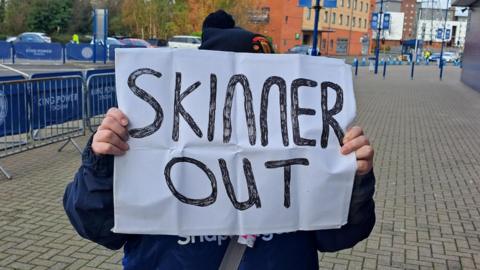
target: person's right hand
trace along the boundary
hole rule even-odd
[[[129,148],[129,147],[126,141],[128,140],[128,129],[127,131],[128,120],[123,112],[116,108],[112,108],[108,110],[106,115],[93,138],[92,144],[92,148],[93,152],[97,155],[123,155]]]

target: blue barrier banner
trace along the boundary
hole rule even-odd
[[[62,60],[62,55],[63,49],[61,43],[27,43],[19,42],[14,45],[15,49],[15,54],[17,58],[35,60]]]
[[[62,79],[54,79],[42,81],[36,81],[32,82],[31,101],[31,121],[32,129],[40,129],[49,126],[75,120],[80,120],[83,118],[82,107],[83,93],[82,89],[83,83],[81,78],[66,78]]]
[[[7,59],[11,58],[11,44],[9,42],[1,41],[0,42],[0,59]]]
[[[91,69],[86,71],[86,80],[88,80],[92,75],[99,74],[115,73],[115,69]]]
[[[66,71],[64,72],[60,72],[42,73],[35,73],[31,75],[32,80],[33,79],[38,78],[55,78],[65,76],[83,76],[82,72],[80,71]]]
[[[105,114],[111,107],[118,107],[117,102],[115,88],[115,78],[114,74],[108,75],[107,74],[103,75],[99,71],[94,73],[90,77],[88,73],[87,75],[88,86],[89,92],[89,97],[88,95],[89,103],[88,113],[89,117]]]
[[[102,45],[98,44],[94,47],[96,47],[96,61],[104,61],[104,55],[105,47]],[[108,59],[108,55],[107,56],[107,61]],[[108,54],[108,50],[107,53]]]
[[[18,75],[13,75],[11,76],[1,76],[0,78],[0,82],[11,81],[21,80],[26,79],[22,76]]]
[[[29,129],[27,115],[28,117],[27,103],[28,97],[25,83],[14,83],[10,84],[0,84],[0,137],[26,133]]]
[[[74,44],[76,43],[69,43],[67,44],[66,45],[66,59],[68,60],[85,61],[92,61],[93,59],[93,45],[86,43]]]

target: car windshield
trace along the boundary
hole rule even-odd
[[[25,35],[21,35],[19,39],[22,42],[44,42],[44,41],[40,36],[33,34],[23,34]]]
[[[131,44],[135,45],[136,46],[143,46],[148,47],[150,44],[147,42],[143,40],[137,39],[135,40],[130,40]]]
[[[290,51],[293,52],[306,52],[310,49],[309,48],[308,46],[298,46],[291,48]]]
[[[107,39],[107,44],[110,45],[123,45],[123,43],[122,43],[116,39],[110,38]]]

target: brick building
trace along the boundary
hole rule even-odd
[[[321,9],[320,14],[319,29],[320,33],[319,38],[319,48],[322,55],[366,55],[370,52],[371,46],[371,41],[370,20],[375,0],[337,0],[337,8],[327,8]],[[314,24],[314,9],[304,8],[302,29],[303,33],[303,43],[312,45]],[[320,4],[323,5],[323,0]]]
[[[404,14],[403,32],[402,35],[403,40],[415,39],[416,24],[417,12],[417,1],[415,0],[403,0],[401,4],[401,10]]]
[[[268,21],[263,25],[261,33],[266,36],[271,38],[274,47],[277,52],[285,52],[290,48],[302,44],[302,34],[301,30],[302,26],[302,22],[303,8],[298,6],[298,0],[259,0],[259,7],[263,14],[268,13]]]

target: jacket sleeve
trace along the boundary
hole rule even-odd
[[[63,202],[66,213],[71,223],[78,233],[83,237],[111,249],[119,249],[124,245],[129,236],[122,234],[116,234],[111,231],[114,224],[113,199],[113,156],[96,156],[91,149],[92,136],[87,144],[82,156],[82,164],[75,176],[73,182],[69,183],[65,191]]]
[[[333,229],[316,231],[315,234],[318,250],[322,252],[333,252],[352,247],[369,236],[375,224],[375,209],[373,197],[375,189],[375,177],[372,169],[368,174],[361,176],[356,176],[354,182],[352,196],[349,209],[348,223],[338,229]]]

